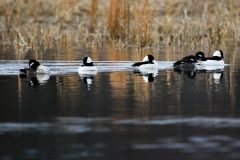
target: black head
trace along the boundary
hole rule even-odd
[[[144,57],[142,61],[145,62],[153,62],[154,58],[152,55],[148,55]]]
[[[37,69],[40,65],[41,64],[37,61],[33,59],[30,59],[29,62],[29,68],[30,68],[35,71],[36,69],[37,71]]]
[[[196,60],[203,60],[201,61],[205,60],[205,56],[203,52],[201,51],[199,51],[195,54]]]
[[[154,58],[152,55],[148,55],[149,62],[151,62],[155,59]]]
[[[84,57],[83,60],[83,65],[81,66],[94,66],[91,58],[89,57]]]

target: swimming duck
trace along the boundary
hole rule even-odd
[[[201,53],[199,52],[196,53],[196,58],[199,64],[202,65],[217,66],[223,66],[224,64],[224,59],[223,52],[220,50],[216,50],[213,54],[213,56],[211,57],[205,57],[203,53],[199,54]]]
[[[30,59],[29,62],[29,66],[26,68],[24,68],[19,70],[20,74],[28,74],[28,73],[32,74],[36,73],[43,74],[49,74],[50,72],[49,68],[47,66],[41,65],[38,61],[34,59]]]
[[[183,58],[180,60],[176,61],[173,65],[175,71],[179,71],[184,70],[184,71],[191,70],[195,70],[196,68],[196,63],[197,61],[195,56],[194,55],[190,55],[188,56],[187,56]]]
[[[142,61],[143,62],[137,62],[132,65],[134,67],[139,67],[137,68],[141,71],[142,70],[146,71],[147,70],[158,70],[158,66],[159,66],[156,60],[153,59],[155,58],[151,55],[148,55],[144,57]]]
[[[78,73],[81,74],[93,74],[93,75],[97,73],[97,68],[98,67],[94,66],[92,59],[89,57],[84,57],[83,59],[83,63],[78,69]]]

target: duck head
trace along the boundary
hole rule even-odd
[[[154,58],[152,55],[148,55],[144,57],[142,61],[145,62],[153,62]]]
[[[195,54],[196,60],[200,60],[201,61],[205,60],[205,56],[203,52],[201,51],[199,51]]]
[[[91,58],[89,57],[84,57],[83,60],[83,65],[81,66],[93,66],[93,63]]]

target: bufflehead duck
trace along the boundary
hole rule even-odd
[[[91,74],[93,75],[97,73],[97,68],[98,67],[94,66],[92,59],[89,57],[84,57],[83,59],[83,63],[78,69],[78,73],[81,74]]]
[[[174,71],[180,74],[186,74],[189,78],[193,79],[195,77],[197,69],[196,63],[197,61],[196,57],[194,55],[190,55],[185,57],[180,60],[176,61],[173,65],[174,69]]]
[[[28,73],[32,74],[36,73],[43,74],[49,74],[50,72],[49,68],[45,66],[40,64],[37,60],[33,59],[30,59],[29,62],[29,66],[26,68],[24,68],[19,70],[20,74],[28,74]]]
[[[144,71],[149,70],[158,70],[158,64],[156,60],[153,59],[155,58],[151,55],[148,55],[144,57],[142,61],[143,62],[137,62],[132,65],[134,67],[139,67],[137,68],[141,71],[142,70],[146,70]]]
[[[176,61],[173,65],[173,67],[178,66],[176,65],[186,64],[190,64],[198,62],[196,61],[196,57],[192,55],[188,55],[190,56],[187,56],[183,58],[180,60]]]
[[[201,52],[197,52],[196,54],[196,58],[198,62],[198,64],[203,65],[215,66],[219,66],[224,65],[224,59],[223,52],[220,50],[218,50],[214,52],[212,57],[205,57],[203,52],[199,53]]]
[[[187,56],[183,58],[180,60],[176,61],[173,65],[175,71],[182,71],[195,70],[196,68],[196,63],[197,61],[195,56],[191,55]]]

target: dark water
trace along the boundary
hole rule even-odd
[[[174,159],[197,160],[206,159],[210,160],[240,159],[240,139],[240,83],[239,49],[226,56],[226,61],[229,65],[224,67],[224,71],[214,71],[198,72],[194,78],[187,75],[175,73],[169,65],[176,57],[181,57],[181,54],[171,53],[176,55],[170,58],[163,52],[159,59],[163,65],[153,82],[146,82],[147,78],[139,73],[134,73],[127,67],[136,57],[140,59],[144,53],[138,55],[124,54],[120,57],[96,56],[97,64],[101,66],[99,72],[93,78],[91,85],[86,84],[83,78],[77,74],[78,61],[83,54],[70,58],[62,57],[58,59],[63,61],[55,61],[48,57],[44,57],[42,63],[48,65],[53,71],[50,77],[46,77],[41,81],[37,81],[42,77],[22,78],[15,71],[27,61],[15,61],[15,56],[1,60],[0,91],[0,160],[24,160],[33,159],[56,160],[67,159],[71,160],[84,159],[123,159],[146,160],[161,159],[170,160]],[[128,62],[114,63],[111,69],[111,62],[103,62],[108,60],[121,61],[131,60]],[[170,63],[162,63],[165,61]],[[12,61],[5,61],[11,59]]]

